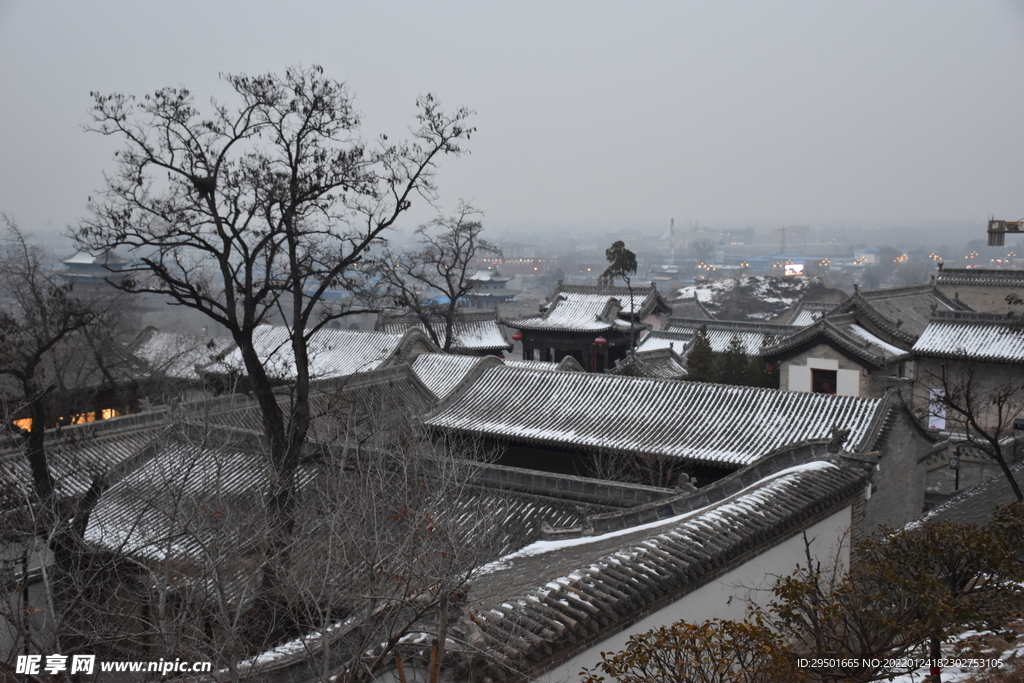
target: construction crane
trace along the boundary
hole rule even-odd
[[[1006,233],[1014,233],[1019,234],[1023,232],[1022,227],[1024,220],[1014,221],[1009,221],[990,219],[988,223],[988,246],[1004,246]]]

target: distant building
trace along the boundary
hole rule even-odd
[[[515,278],[508,276],[503,276],[498,270],[479,270],[469,278],[472,288],[467,296],[473,307],[492,309],[499,305],[504,304],[512,300],[517,292],[507,290],[507,284]]]
[[[130,264],[129,260],[111,251],[96,255],[83,251],[79,251],[70,257],[61,261],[65,265],[65,269],[60,273],[61,277],[73,283],[76,293],[89,295],[98,294],[108,294],[113,290],[107,279],[117,280],[117,272],[127,268]]]

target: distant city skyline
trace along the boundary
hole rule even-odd
[[[711,3],[533,2],[499,5],[479,3],[201,3],[188,0],[168,5],[102,1],[86,4],[0,0],[0,113],[0,208],[32,233],[59,232],[85,213],[86,198],[102,188],[104,171],[111,171],[115,142],[81,130],[89,122],[90,90],[142,95],[165,85],[186,85],[204,110],[213,95],[231,103],[218,73],[282,71],[289,64],[321,64],[329,76],[348,81],[368,140],[383,132],[397,138],[412,122],[415,97],[433,91],[450,109],[465,105],[476,112],[469,156],[446,161],[439,176],[442,209],[450,210],[463,198],[485,212],[485,224],[497,231],[666,230],[670,221],[765,230],[785,225],[885,228],[963,224],[965,234],[994,217],[1024,218],[1024,3],[1014,0],[960,3],[866,1],[837,3],[728,1]],[[433,214],[420,205],[403,225],[407,232]]]

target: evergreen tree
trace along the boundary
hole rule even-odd
[[[748,376],[746,384],[750,386],[772,388],[779,388],[779,379],[777,371],[769,372],[764,357],[766,349],[775,343],[775,337],[768,333],[764,333],[759,353],[757,356],[750,357],[749,361]]]
[[[717,381],[724,384],[741,385],[747,385],[749,378],[750,361],[745,352],[745,348],[742,341],[738,335],[734,334],[726,350],[719,356],[717,366]]]
[[[712,382],[717,381],[716,360],[709,339],[706,325],[701,325],[691,346],[687,359],[688,379],[693,381]]]

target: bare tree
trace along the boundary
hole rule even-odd
[[[266,553],[262,549],[280,539],[267,483],[276,475],[264,453],[243,435],[216,425],[226,417],[189,410],[174,415],[153,441],[146,457],[110,484],[92,513],[75,573],[44,565],[48,574],[41,583],[14,588],[9,605],[0,604],[0,618],[22,635],[13,652],[92,652],[108,659],[177,658],[212,662],[231,680],[253,679],[283,666],[300,666],[326,680],[365,681],[398,662],[427,670],[444,660],[448,613],[460,612],[465,586],[482,564],[511,549],[516,533],[493,522],[509,515],[502,493],[473,487],[472,481],[482,449],[479,444],[433,440],[414,419],[416,399],[385,383],[343,387],[337,394],[315,396],[316,451],[310,450],[297,471],[296,514],[286,552]],[[259,604],[263,573],[275,574],[290,613],[277,612],[275,621],[250,618]],[[40,613],[25,609],[30,597],[51,596],[46,629],[39,627]]]
[[[95,310],[73,293],[71,283],[61,280],[47,263],[43,251],[32,245],[10,217],[4,216],[8,231],[8,238],[0,258],[0,379],[7,378],[5,392],[9,401],[20,403],[29,420],[26,430],[25,454],[30,464],[34,488],[40,502],[50,503],[54,492],[54,481],[46,462],[43,433],[53,420],[50,407],[60,379],[55,373],[56,358],[70,338],[93,323],[97,316]]]
[[[395,304],[415,315],[434,342],[445,352],[449,352],[455,340],[454,332],[461,303],[474,287],[473,277],[476,258],[484,253],[501,257],[500,249],[482,238],[483,226],[479,219],[480,212],[463,202],[452,217],[440,217],[418,229],[420,249],[416,251],[396,255],[387,250],[380,262],[380,274],[390,287]]]
[[[419,197],[431,202],[437,194],[433,175],[442,156],[460,154],[473,129],[467,125],[468,110],[446,114],[432,95],[421,98],[412,142],[392,143],[383,135],[374,145],[359,139],[360,121],[344,83],[324,77],[320,67],[287,69],[283,75],[224,75],[238,102],[233,107],[213,101],[209,115],[202,115],[185,88],[164,88],[142,98],[94,93],[94,124],[87,129],[119,140],[118,164],[99,200],[90,203],[91,216],[72,231],[78,243],[89,249],[132,248],[138,259],[115,284],[128,291],[168,295],[173,303],[195,309],[225,327],[238,346],[261,413],[271,461],[277,473],[275,497],[284,517],[291,504],[300,451],[309,427],[308,343],[312,335],[329,321],[351,311],[323,308],[324,293],[358,277],[359,262]],[[289,330],[296,375],[291,404],[282,408],[274,395],[274,382],[252,342],[257,325],[279,315]]]
[[[1021,489],[1010,468],[1015,450],[1014,424],[1024,413],[1024,380],[1017,373],[1004,371],[993,365],[977,362],[962,351],[960,357],[926,365],[922,360],[917,363],[920,371],[919,383],[927,394],[927,412],[931,417],[941,419],[949,430],[964,440],[967,444],[993,461],[1000,469],[1018,500],[1024,500]]]

